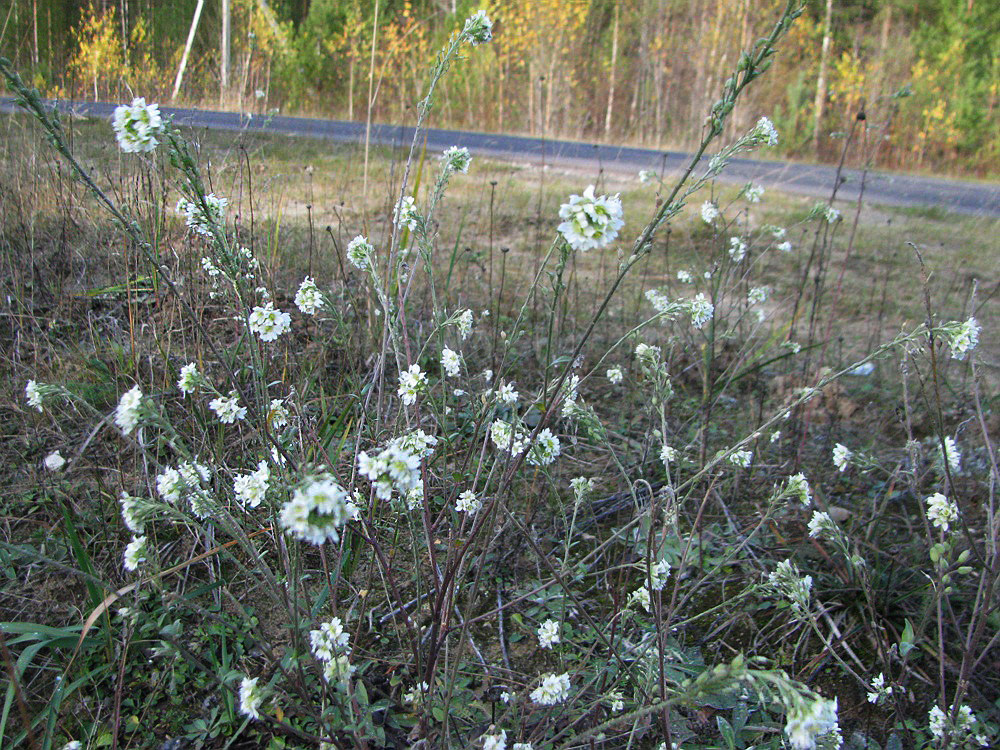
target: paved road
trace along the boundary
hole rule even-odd
[[[663,170],[668,176],[685,168],[690,157],[687,153],[534,138],[437,129],[427,129],[427,149],[435,151],[458,145],[468,147],[473,154],[515,161],[573,167],[635,174],[640,169]],[[865,180],[865,196],[868,203],[908,206],[937,206],[948,211],[983,217],[1000,217],[1000,184],[967,182],[955,180],[871,172]],[[278,115],[249,117],[240,113],[161,107],[161,111],[180,125],[231,130],[254,130],[329,139],[339,142],[364,142],[365,125],[360,123]],[[719,180],[739,184],[752,180],[769,188],[824,198],[829,195],[836,176],[835,167],[749,159],[734,159]],[[409,146],[414,128],[407,126],[372,125],[372,143],[390,146]],[[82,115],[110,118],[115,104],[67,101],[59,103],[60,109]],[[838,198],[848,201],[856,200],[861,183],[861,172],[849,169],[843,171]],[[15,109],[11,99],[0,97],[0,111],[9,112]]]

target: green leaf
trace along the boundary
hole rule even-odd
[[[903,633],[901,637],[900,646],[900,654],[905,657],[915,646],[915,637],[913,628],[909,619],[906,619]]]
[[[728,750],[735,750],[735,733],[731,724],[720,714],[716,714],[716,721],[718,729],[725,743]]]

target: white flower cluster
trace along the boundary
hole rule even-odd
[[[589,185],[582,195],[571,195],[569,202],[561,206],[558,216],[564,220],[557,228],[572,249],[581,252],[606,246],[616,238],[620,229],[624,226],[622,203],[619,196],[594,196],[594,185]]]
[[[949,436],[945,436],[942,441],[944,445],[943,452],[940,444],[937,445],[937,457],[938,465],[943,468],[946,463],[952,473],[959,472],[961,464],[961,453],[954,438]]]
[[[254,508],[258,507],[264,498],[269,487],[270,471],[267,461],[261,460],[258,464],[258,468],[253,472],[236,476],[234,480],[233,490],[236,498],[243,506]]]
[[[746,450],[738,450],[729,455],[728,460],[732,465],[742,468],[747,468],[751,465],[753,457],[752,451]]]
[[[133,98],[132,105],[119,105],[114,111],[112,123],[118,144],[122,151],[127,153],[152,152],[158,144],[156,136],[162,134],[164,128],[158,105],[154,103],[147,105],[144,97]]]
[[[814,750],[817,746],[817,739],[825,735],[839,732],[837,716],[837,699],[829,700],[818,697],[814,700],[807,703],[803,701],[789,708],[786,717],[785,731],[791,745],[796,750]]]
[[[122,517],[126,526],[133,534],[140,535],[144,534],[145,530],[144,525],[146,518],[146,514],[142,508],[140,499],[129,495],[123,491],[120,495],[119,499]]]
[[[519,393],[515,388],[512,382],[504,383],[497,389],[497,400],[506,405],[512,405],[516,403],[519,397]]]
[[[670,464],[676,460],[677,453],[676,449],[665,443],[661,446],[659,457],[664,466],[668,471]]]
[[[477,497],[475,493],[471,490],[466,490],[459,495],[456,501],[456,510],[460,512],[466,513],[471,515],[477,512],[481,509],[483,504],[481,499]]]
[[[324,307],[324,300],[312,277],[307,276],[300,285],[294,299],[295,304],[302,313],[308,315],[315,315],[318,311]]]
[[[64,392],[60,387],[39,383],[34,380],[30,380],[26,383],[25,390],[25,395],[28,405],[40,412],[44,411],[43,406],[45,400],[51,397]]]
[[[716,204],[706,200],[701,206],[700,213],[703,222],[710,225],[720,214],[719,210]]]
[[[712,318],[714,314],[714,305],[706,297],[704,293],[698,293],[688,304],[691,317],[691,323],[697,329],[703,328]]]
[[[978,344],[981,328],[974,316],[961,323],[951,323],[945,333],[954,359],[964,360],[967,354],[974,349]]]
[[[785,494],[797,497],[803,506],[808,506],[811,501],[811,489],[807,479],[804,474],[800,473],[789,476],[785,488]],[[780,432],[775,434],[780,436]]]
[[[334,616],[329,622],[322,623],[318,629],[311,630],[309,634],[312,653],[320,662],[329,662],[339,655],[348,655],[351,651],[349,644],[349,633],[344,629],[342,619]]]
[[[740,238],[735,236],[731,236],[729,242],[728,254],[734,263],[740,263],[746,255],[747,249],[747,244]]]
[[[452,146],[444,151],[440,158],[444,163],[445,170],[450,173],[458,172],[464,174],[468,172],[471,162],[471,156],[468,149],[463,147]]]
[[[358,509],[349,493],[330,477],[318,477],[310,480],[294,492],[293,496],[282,508],[280,514],[281,525],[291,535],[315,545],[320,545],[328,541],[335,542],[339,540],[339,528],[358,516]]]
[[[759,203],[765,191],[764,187],[756,184],[748,183],[742,191],[742,195],[746,199],[748,203]]]
[[[259,678],[251,678],[244,676],[241,681],[239,692],[240,706],[240,712],[252,719],[259,720],[261,716],[259,709],[263,702],[265,696],[262,688],[258,687],[258,682]]]
[[[347,246],[346,253],[349,261],[357,268],[362,271],[369,270],[373,264],[375,250],[367,238],[361,235],[357,235]]]
[[[271,342],[290,330],[291,318],[289,314],[275,308],[272,302],[268,301],[262,306],[255,306],[247,319],[251,332],[259,336],[261,342]]]
[[[775,571],[769,574],[768,583],[777,594],[787,599],[791,602],[793,610],[800,616],[804,615],[808,609],[811,594],[812,580],[811,576],[801,576],[796,565],[787,559],[779,563]]]
[[[563,418],[571,418],[576,412],[577,403],[579,396],[579,387],[580,379],[578,375],[573,374],[564,381],[562,387],[562,392],[563,396],[560,413]]]
[[[827,512],[819,511],[814,511],[813,515],[808,524],[809,534],[810,537],[817,538],[827,535],[834,536],[838,533],[838,527]]]
[[[832,452],[832,460],[838,471],[843,472],[847,469],[849,463],[853,456],[853,453],[845,446],[839,443],[836,443]]]
[[[485,10],[479,10],[466,20],[462,33],[472,46],[477,46],[491,41],[492,37],[492,23]]]
[[[541,684],[530,695],[531,700],[540,705],[555,705],[566,701],[569,697],[570,685],[568,672],[561,675],[547,674],[542,677]]]
[[[944,495],[940,493],[935,493],[924,500],[927,505],[927,517],[936,528],[945,533],[949,531],[951,523],[957,521],[959,516],[959,510],[956,504]]]
[[[184,394],[188,395],[194,392],[203,379],[201,375],[198,371],[195,363],[191,362],[181,368],[177,384],[178,389]]]
[[[404,405],[413,405],[416,401],[418,395],[426,390],[427,384],[427,377],[418,364],[415,363],[410,366],[408,370],[400,373],[397,393]]]
[[[623,380],[624,375],[621,367],[617,366],[608,369],[606,372],[606,376],[612,385],[619,385]]]
[[[539,646],[544,649],[551,649],[552,646],[560,642],[560,626],[557,621],[549,619],[542,623],[537,630],[537,634],[539,642]]]
[[[957,712],[953,704],[946,714],[937,704],[931,708],[928,715],[928,728],[935,739],[940,743],[948,741],[947,747],[956,749],[971,747],[990,747],[990,737],[988,728],[979,721],[969,706],[963,704],[959,706]]]
[[[211,496],[208,489],[203,486],[211,480],[211,473],[208,467],[196,462],[183,462],[175,468],[169,466],[156,476],[157,491],[166,502],[176,505],[186,499],[193,513],[200,518],[206,518],[211,512]]]
[[[441,364],[442,368],[445,372],[446,376],[451,377],[459,376],[462,362],[461,355],[447,347],[442,350],[441,359]]]
[[[886,701],[893,693],[893,689],[891,685],[886,685],[885,678],[883,673],[879,673],[876,677],[873,678],[870,684],[872,689],[867,694],[867,699],[869,703],[876,704],[880,704]]]
[[[140,564],[145,561],[148,553],[147,540],[146,536],[133,536],[132,540],[127,546],[124,552],[123,559],[123,565],[127,571],[136,571]]]
[[[778,144],[778,132],[769,117],[764,116],[759,119],[750,135],[755,144],[765,144],[771,146]]]
[[[413,433],[391,440],[381,452],[372,457],[365,451],[359,452],[357,461],[359,472],[374,485],[376,496],[383,500],[389,500],[394,490],[404,497],[421,486],[420,471],[421,459],[431,454],[437,442],[437,438],[418,430]]]
[[[501,730],[499,734],[484,734],[482,750],[506,750],[507,744],[507,735],[506,730]]]
[[[209,408],[214,411],[222,424],[232,424],[237,421],[245,419],[247,412],[247,408],[240,405],[238,394],[233,390],[226,396],[218,396],[209,402]]]
[[[139,423],[142,415],[142,403],[143,395],[141,389],[137,385],[122,395],[116,409],[114,418],[115,422],[125,435],[130,434]]]
[[[758,286],[750,289],[747,296],[748,304],[752,305],[764,303],[768,299],[770,292],[770,288],[765,286]]]
[[[527,445],[528,435],[522,428],[513,426],[508,422],[501,420],[496,420],[491,425],[490,432],[491,440],[497,449],[504,452],[510,452],[512,456],[517,456],[524,452]],[[538,434],[525,459],[529,465],[538,466],[545,466],[550,464],[561,454],[561,445],[559,440],[549,428],[544,428]]]
[[[394,224],[406,227],[411,230],[415,230],[421,217],[416,208],[413,196],[404,196],[399,200],[394,209]]]
[[[210,237],[213,233],[212,227],[217,225],[221,228],[224,222],[224,215],[228,200],[222,197],[217,197],[213,192],[204,196],[205,208],[199,203],[189,201],[183,197],[179,199],[176,209],[179,213],[185,216],[185,221],[187,226],[203,236]]]

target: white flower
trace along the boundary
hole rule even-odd
[[[738,263],[742,261],[746,254],[747,250],[747,245],[741,238],[734,236],[730,238],[728,252],[733,262]]]
[[[311,315],[315,315],[325,304],[323,298],[312,277],[307,276],[301,284],[295,296],[294,301],[299,310],[304,314]]]
[[[793,249],[792,245],[790,241],[783,241],[776,246],[776,249],[784,253],[790,253]]]
[[[482,508],[482,501],[476,496],[474,492],[470,490],[466,490],[459,495],[456,502],[456,511],[473,514]]]
[[[729,461],[734,465],[743,468],[748,468],[752,461],[753,455],[752,451],[746,450],[739,450],[732,453],[729,457]]]
[[[350,262],[357,268],[362,271],[371,269],[374,255],[374,248],[369,242],[367,238],[361,235],[357,235],[348,245],[346,250],[346,254]]]
[[[427,377],[418,364],[414,363],[408,370],[400,373],[397,394],[401,398],[404,405],[413,405],[416,401],[417,395],[421,393],[426,389],[427,383]]]
[[[258,688],[258,678],[251,678],[244,676],[241,682],[239,691],[240,705],[239,709],[241,713],[258,721],[261,717],[259,710],[264,698],[263,690]]]
[[[114,419],[116,423],[125,435],[129,435],[139,423],[141,414],[141,408],[143,395],[138,385],[136,385],[122,396],[117,406]]]
[[[231,424],[238,420],[243,420],[246,416],[248,408],[240,406],[238,396],[235,391],[231,391],[227,397],[219,396],[209,402],[209,408],[215,412],[220,421],[224,424]]]
[[[885,684],[885,678],[883,673],[879,673],[870,683],[872,690],[867,693],[867,698],[868,702],[875,704],[881,703],[893,694],[893,688]]]
[[[719,215],[719,209],[713,202],[705,201],[701,207],[700,212],[702,220],[707,224],[711,224]]]
[[[39,386],[35,380],[29,380],[25,387],[25,394],[28,405],[42,412],[43,410],[43,393]]]
[[[693,282],[693,278],[690,272],[686,270],[679,270],[676,275],[677,280],[682,283],[689,284]]]
[[[359,472],[372,482],[377,497],[384,500],[389,500],[394,489],[405,497],[412,490],[420,486],[420,459],[431,454],[438,439],[419,431],[394,439],[377,456],[370,456],[364,451],[360,452],[357,460]]]
[[[959,513],[957,505],[941,493],[935,493],[924,500],[927,505],[927,515],[932,524],[943,532],[948,532],[950,528],[950,524],[958,519]]]
[[[349,633],[344,629],[342,620],[338,617],[334,617],[327,622],[322,623],[318,629],[310,631],[310,644],[313,655],[320,661],[325,662],[332,661],[336,656],[349,654],[351,650],[349,646]]]
[[[638,602],[647,612],[651,612],[651,602],[649,590],[645,585],[630,594],[629,601],[630,606],[633,602]]]
[[[492,22],[489,18],[485,10],[479,10],[466,20],[462,33],[472,46],[477,46],[491,41],[492,37]]]
[[[811,489],[807,479],[804,474],[799,473],[788,477],[786,488],[786,492],[791,495],[796,495],[803,506],[808,506],[811,500]]]
[[[748,203],[759,203],[761,198],[765,191],[763,186],[748,183],[743,190],[742,193]]]
[[[624,708],[624,696],[621,691],[613,691],[607,694],[607,699],[610,700],[610,710],[614,713],[620,713]]]
[[[545,428],[538,433],[534,443],[529,450],[526,460],[529,465],[538,466],[546,466],[552,463],[561,453],[561,447],[559,439],[552,432],[549,428]]]
[[[638,177],[641,183],[646,184],[651,182],[656,179],[657,175],[655,171],[643,169],[638,171]]]
[[[280,513],[280,523],[289,534],[315,545],[320,545],[328,541],[335,542],[339,540],[339,528],[357,516],[358,510],[347,491],[332,479],[324,477],[312,479],[294,492],[292,499],[285,503]]]
[[[789,600],[797,614],[803,615],[808,607],[811,593],[812,581],[811,576],[800,576],[797,568],[794,563],[787,559],[779,563],[775,571],[769,574],[768,582],[775,592]]]
[[[152,152],[158,144],[157,136],[163,132],[163,124],[157,103],[147,105],[144,97],[134,98],[131,105],[121,105],[115,108],[112,123],[118,143],[122,151],[127,153]]]
[[[813,515],[808,524],[809,536],[814,538],[819,537],[824,534],[836,534],[837,530],[837,526],[827,512],[818,511],[814,511]]]
[[[124,558],[123,564],[126,570],[131,571],[136,571],[140,564],[146,560],[147,546],[147,540],[145,536],[134,536],[132,540],[126,547],[123,558]]]
[[[635,354],[642,364],[647,365],[653,365],[658,362],[661,351],[658,346],[639,343],[635,349]]]
[[[770,119],[765,116],[760,118],[756,124],[754,129],[751,133],[751,137],[755,143],[772,146],[778,144],[778,132]]]
[[[542,677],[541,684],[530,695],[531,700],[541,705],[554,705],[565,701],[569,698],[570,684],[568,672],[561,675],[547,674]]]
[[[483,735],[483,750],[506,750],[506,740],[507,734],[504,729],[498,734]]]
[[[537,632],[540,648],[549,649],[552,645],[560,642],[560,626],[558,622],[550,619],[546,621],[538,628]]]
[[[447,376],[452,377],[459,375],[462,361],[462,356],[449,348],[445,347],[442,351],[441,358],[441,365]]]
[[[43,462],[46,469],[53,471],[57,471],[63,467],[66,463],[66,460],[60,453],[58,449],[45,457]]]
[[[405,226],[411,230],[416,229],[420,216],[416,209],[413,196],[403,196],[394,208],[394,223],[398,225]]]
[[[621,368],[616,366],[608,369],[606,375],[610,383],[614,385],[620,384],[623,380],[623,372]]]
[[[534,750],[531,743],[525,743],[519,742],[512,745],[512,750]]]
[[[594,192],[594,185],[589,185],[582,195],[571,195],[568,203],[562,204],[558,216],[565,220],[558,226],[558,230],[572,249],[580,252],[606,246],[616,238],[620,229],[624,226],[622,204],[618,195],[595,197]]]
[[[841,215],[839,211],[831,206],[827,206],[824,212],[824,217],[828,224],[832,224],[836,222],[840,217]]]
[[[691,318],[691,323],[695,328],[700,329],[713,318],[714,310],[714,306],[706,297],[704,293],[698,293],[694,299],[689,302],[689,307]]]
[[[524,451],[526,444],[526,437],[521,430],[515,428],[509,423],[502,420],[497,420],[492,423],[490,430],[491,440],[497,449],[504,452],[508,451],[514,456],[518,455]]]
[[[503,691],[500,695],[501,701],[505,704],[509,704],[511,701],[516,700],[516,695],[508,691]]]
[[[193,393],[201,381],[201,376],[195,363],[191,362],[181,368],[177,384],[178,389],[185,395]]]
[[[939,463],[943,466],[946,461],[952,473],[956,473],[959,471],[961,462],[961,453],[958,448],[955,439],[946,435],[943,439],[944,447],[943,456],[940,444],[938,447],[938,457]]]
[[[186,225],[203,236],[212,236],[212,227],[217,226],[221,227],[224,222],[224,211],[229,201],[225,198],[217,197],[213,192],[204,196],[204,202],[207,209],[203,208],[200,202],[191,202],[184,198],[180,198],[177,205],[177,211],[185,216]]]
[[[429,685],[424,680],[414,685],[414,687],[403,695],[404,702],[410,703],[416,706],[421,704],[429,693],[430,689]]]
[[[786,718],[785,731],[792,747],[798,750],[812,750],[817,747],[816,738],[838,729],[837,718],[837,699],[827,700],[818,697],[808,705],[800,704],[789,708]]]
[[[271,399],[267,414],[267,420],[270,426],[274,429],[279,430],[288,425],[289,419],[289,411],[283,399]]]
[[[981,328],[975,317],[971,317],[963,323],[953,323],[946,333],[953,358],[959,360],[964,360],[969,351],[973,350],[978,344]]]
[[[450,172],[468,173],[469,167],[471,163],[471,156],[468,149],[463,147],[452,146],[442,153],[441,160],[445,162],[445,168]]]
[[[761,286],[757,287],[753,287],[748,293],[748,302],[750,305],[761,304],[768,299],[770,292],[770,288],[765,286]]]
[[[122,491],[119,498],[123,520],[127,528],[136,535],[140,535],[144,534],[144,527],[145,515],[139,506],[140,500]]]
[[[458,315],[456,323],[461,339],[466,341],[471,333],[473,322],[473,313],[471,309],[467,309]]]
[[[676,449],[664,443],[661,447],[659,455],[660,459],[664,463],[665,468],[669,469],[669,465],[676,460]]]
[[[245,506],[254,508],[258,507],[265,496],[269,486],[270,472],[267,462],[262,460],[258,465],[258,469],[250,474],[240,475],[235,478],[233,490],[237,500]]]
[[[289,314],[276,309],[270,301],[263,306],[255,306],[249,316],[248,321],[251,332],[257,334],[263,342],[275,341],[278,337],[290,330],[291,318]]]
[[[77,740],[72,741],[68,742],[62,747],[62,750],[83,750],[83,746],[81,741]]]
[[[508,405],[512,405],[517,402],[519,395],[518,391],[514,387],[514,383],[503,383],[497,391],[497,399],[501,402]]]
[[[834,464],[840,472],[844,472],[847,468],[854,454],[845,446],[839,443],[836,443],[832,453],[832,460]]]

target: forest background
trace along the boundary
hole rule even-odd
[[[480,0],[36,0],[0,1],[2,49],[45,95],[119,102],[136,96],[171,104],[364,120],[370,107],[375,122],[408,123],[415,117],[410,109],[426,86],[427,61]],[[704,115],[741,50],[759,36],[780,5],[779,0],[506,0],[487,4],[496,25],[496,43],[454,70],[439,89],[437,126],[672,148],[690,147],[700,140]],[[834,161],[842,149],[841,137],[859,116],[869,119],[884,140],[874,152],[878,167],[990,178],[1000,173],[1000,15],[995,4],[982,0],[813,0],[793,30],[771,74],[738,105],[728,127],[743,133],[763,113],[771,117],[781,134],[781,154],[794,159]],[[193,18],[202,7],[181,82],[177,78]]]

